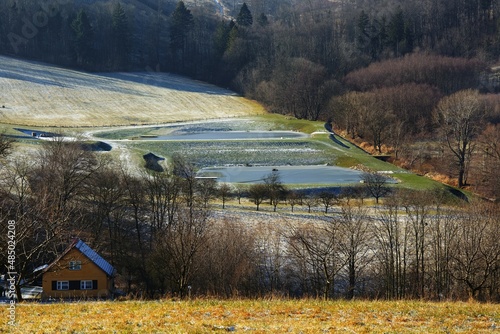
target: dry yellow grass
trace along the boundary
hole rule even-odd
[[[111,73],[91,74],[33,62],[19,60],[1,56],[0,62],[0,123],[34,126],[84,127],[89,126],[109,126],[139,124],[152,124],[194,120],[246,116],[266,113],[263,107],[257,103],[236,95],[232,92],[215,86],[178,76],[165,73]]]
[[[17,327],[12,328],[7,325],[7,319],[0,327],[1,332],[12,330],[18,333],[212,333],[218,331],[228,331],[258,333],[432,333],[490,333],[500,331],[500,319],[499,306],[494,304],[404,301],[399,302],[361,301],[348,302],[338,301],[299,300],[295,301],[271,300],[244,300],[238,301],[194,300],[195,301],[107,302],[89,302],[62,304],[21,304],[17,306]],[[8,311],[6,305],[1,311],[5,320]]]

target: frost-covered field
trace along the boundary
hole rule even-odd
[[[263,108],[256,103],[241,97],[230,91],[215,86],[167,73],[86,73],[44,64],[0,56],[0,123],[35,126],[60,126],[69,127],[102,126],[141,124],[152,124],[183,121],[246,116],[264,113]]]
[[[144,142],[128,143],[134,147],[145,151],[150,151],[160,156],[166,157],[176,153],[180,154],[200,168],[211,166],[239,165],[316,165],[325,164],[331,162],[332,158],[326,155],[324,146],[315,142],[304,140],[294,140],[274,141],[257,140],[243,142],[239,141],[195,141],[191,142],[171,141]]]

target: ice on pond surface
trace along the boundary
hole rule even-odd
[[[217,176],[217,180],[221,182],[240,183],[262,183],[263,179],[275,170],[279,173],[281,182],[285,184],[358,184],[361,180],[362,172],[352,169],[333,166],[324,166],[239,166],[217,167],[203,168],[198,172],[198,176],[202,177],[207,176]]]
[[[204,131],[202,132],[196,132],[174,133],[167,135],[144,137],[141,139],[156,140],[177,140],[181,141],[192,140],[243,140],[248,139],[252,140],[267,139],[281,139],[302,138],[308,136],[302,133],[290,131]]]

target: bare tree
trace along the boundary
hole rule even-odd
[[[286,228],[286,224],[268,224],[262,221],[256,228],[255,235],[258,236],[256,243],[256,256],[259,263],[258,270],[258,284],[259,288],[272,294],[278,293],[284,288],[287,281],[287,274],[286,270],[289,263],[289,257],[286,251],[287,240]]]
[[[317,295],[321,295],[324,299],[328,299],[332,294],[336,276],[343,266],[345,261],[339,257],[338,241],[339,229],[338,222],[332,220],[327,222],[320,222],[314,226],[289,226],[288,230],[290,231],[288,239],[289,251],[293,257],[297,260],[298,266],[302,266],[299,271],[303,272],[302,276],[303,284],[310,282],[311,288]]]
[[[150,220],[149,225],[150,231],[149,236],[150,248],[151,248],[157,231],[162,229],[173,222],[181,201],[182,184],[181,179],[174,176],[170,170],[159,173],[143,174],[144,188],[147,194],[146,198],[148,202],[148,208]]]
[[[439,129],[443,142],[452,154],[454,158],[457,169],[458,179],[458,186],[461,188],[467,184],[467,179],[471,157],[476,147],[476,140],[483,126],[484,112],[484,108],[479,99],[479,92],[472,90],[463,90],[443,98],[439,103],[436,109],[435,118],[440,127]]]
[[[47,207],[49,195],[43,190],[34,192],[30,184],[34,167],[30,163],[16,162],[11,166],[7,166],[4,171],[1,193],[1,204],[0,209],[2,240],[0,247],[2,251],[2,262],[5,271],[15,273],[8,279],[14,279],[18,301],[22,300],[21,289],[22,282],[30,282],[37,277],[32,275],[35,268],[50,261],[50,257],[55,257],[57,253],[57,245],[60,238],[64,238],[64,233],[67,229],[68,217],[62,216],[61,212],[51,212],[51,207]],[[15,258],[11,263],[7,256],[7,248],[9,244],[15,246]],[[15,226],[15,239],[8,243],[8,225]]]
[[[376,200],[377,205],[380,198],[385,196],[390,193],[390,188],[387,187],[388,177],[379,173],[364,172],[361,177],[363,183],[366,188],[368,193],[372,195]]]
[[[489,291],[490,295],[493,281],[491,279],[498,267],[498,263],[500,259],[500,247],[498,241],[498,236],[500,232],[497,208],[488,204],[473,203],[469,210],[463,212],[462,216],[457,218],[457,232],[456,237],[453,241],[451,254],[452,262],[452,275],[459,282],[464,284],[469,298],[481,300],[485,300]]]
[[[317,195],[319,202],[321,202],[325,208],[325,213],[328,213],[328,209],[338,201],[337,196],[333,193],[329,191],[322,191],[322,192]]]
[[[387,299],[398,299],[406,297],[406,293],[408,280],[407,278],[409,250],[410,245],[409,236],[410,230],[401,217],[401,208],[400,198],[398,193],[394,193],[393,196],[389,196],[382,209],[377,212],[374,229],[374,236],[378,247],[375,248],[382,275],[379,279],[382,281],[383,286],[381,290]]]
[[[124,169],[121,169],[121,177],[125,193],[125,209],[133,227],[130,239],[132,244],[136,246],[134,252],[122,264],[120,272],[126,281],[127,293],[138,292],[132,290],[133,282],[138,286],[138,290],[144,291],[151,296],[153,295],[152,271],[149,265],[148,260],[151,253],[151,247],[152,243],[149,238],[151,227],[146,222],[146,217],[151,217],[151,198],[147,198],[152,195],[148,187],[148,183],[144,177],[146,176],[139,177],[128,174]],[[158,198],[153,200],[157,202]]]
[[[245,228],[241,221],[236,220],[222,219],[222,221],[214,222],[207,234],[208,241],[205,246],[203,254],[201,255],[200,268],[196,276],[193,280],[196,286],[205,287],[207,293],[211,295],[227,297],[232,297],[237,296],[245,292],[253,283],[253,278],[256,274],[257,268],[258,251],[256,246],[257,238],[253,235],[253,231]]]
[[[241,199],[244,193],[244,190],[242,186],[238,185],[235,188],[235,194],[238,200],[238,204],[241,204]]]
[[[231,192],[232,190],[230,186],[226,183],[221,183],[218,188],[217,191],[219,197],[221,198],[222,202],[222,208],[225,209],[225,205],[227,200],[231,198]]]
[[[188,287],[194,276],[199,268],[199,258],[201,250],[207,245],[209,228],[211,226],[209,220],[209,213],[202,208],[184,206],[178,209],[172,222],[156,233],[153,250],[152,261],[160,276],[166,278],[172,290],[182,298],[186,296],[188,292]]]
[[[311,213],[311,208],[317,206],[319,202],[317,196],[313,195],[309,195],[304,198],[303,202],[308,208],[308,213]]]
[[[500,198],[500,174],[497,172],[500,167],[500,125],[489,124],[483,132],[478,140],[480,144],[482,154],[479,156],[475,165],[475,180],[477,185],[476,188],[479,192],[494,199]]]
[[[217,194],[216,181],[215,179],[201,179],[197,181],[197,191],[203,204],[205,208],[207,208],[210,201],[211,200],[216,197]]]
[[[429,283],[430,297],[435,299],[452,298],[453,283],[452,280],[452,256],[453,248],[452,246],[456,239],[459,225],[456,220],[456,214],[452,209],[445,207],[440,203],[441,197],[434,192],[434,195],[437,200],[433,209],[435,211],[430,220],[430,225],[428,229],[429,233],[429,256],[427,257],[430,263],[427,271],[431,273],[429,275],[433,280]]]
[[[78,142],[64,142],[60,140],[44,143],[39,153],[38,159],[33,163],[26,163],[16,161],[5,169],[5,177],[2,183],[3,201],[1,208],[2,212],[0,216],[3,220],[16,221],[16,253],[17,259],[16,268],[17,272],[16,281],[17,298],[21,300],[21,282],[32,282],[41,272],[33,276],[33,270],[37,267],[53,260],[55,256],[62,251],[71,236],[85,230],[81,201],[90,185],[90,180],[103,165],[92,152],[84,151]]]
[[[303,201],[303,199],[300,193],[296,191],[290,191],[287,196],[287,200],[289,205],[291,206],[291,211],[294,212],[294,207],[297,205],[301,205]]]
[[[423,298],[425,293],[427,262],[427,246],[428,226],[430,226],[430,221],[432,198],[432,193],[426,192],[403,191],[398,193],[402,199],[401,204],[405,210],[407,223],[406,224],[411,228],[412,232],[413,255],[414,257],[411,267],[411,284],[413,297],[418,298]]]
[[[374,149],[375,149],[380,153],[382,153],[382,146],[390,136],[390,127],[395,117],[393,110],[387,104],[377,93],[368,93],[365,97],[364,103],[360,111],[363,121],[361,125],[364,135],[367,139],[372,141]]]
[[[372,246],[370,242],[371,237],[370,222],[366,209],[360,206],[355,207],[348,205],[341,205],[341,212],[339,217],[332,218],[338,221],[339,231],[339,248],[341,252],[346,260],[346,267],[348,279],[348,284],[346,294],[346,299],[353,299],[358,285],[361,274],[364,269],[372,260]]]
[[[250,185],[248,197],[249,195],[249,197],[256,206],[256,210],[259,211],[260,204],[267,198],[268,194],[268,187],[264,184],[255,184],[251,186]]]
[[[280,177],[279,171],[273,171],[263,179],[267,187],[267,193],[270,203],[273,207],[274,212],[276,212],[277,206],[286,196],[286,188],[282,183]]]
[[[10,138],[5,135],[4,133],[0,133],[0,158],[3,158],[10,154],[12,147],[14,141]]]

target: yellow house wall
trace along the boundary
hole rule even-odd
[[[112,280],[108,278],[105,272],[92,262],[77,249],[72,249],[56,264],[47,272],[42,275],[43,298],[84,298],[107,297],[112,287]],[[74,280],[97,280],[97,290],[52,290],[52,281],[72,281]],[[81,261],[81,270],[69,270],[69,261]]]

